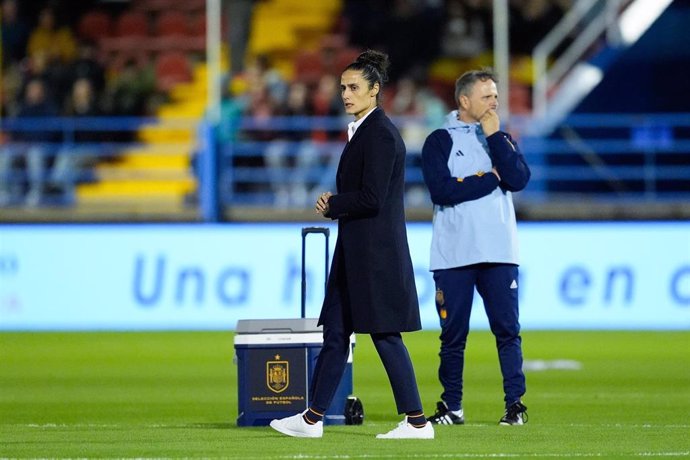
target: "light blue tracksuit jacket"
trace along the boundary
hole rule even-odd
[[[516,221],[511,192],[522,190],[530,179],[530,171],[516,143],[509,134],[499,131],[486,138],[479,123],[468,124],[457,119],[457,110],[447,115],[443,128],[434,131],[426,139],[422,152],[422,165],[424,177],[434,205],[430,271],[466,266],[483,262],[518,264],[518,250]],[[496,167],[501,178],[501,182],[492,172],[492,167]]]

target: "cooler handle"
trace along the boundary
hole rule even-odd
[[[330,229],[325,227],[304,227],[302,230],[302,260],[301,283],[301,318],[306,318],[306,269],[305,265],[306,253],[306,236],[309,234],[323,234],[325,237],[325,277],[324,290],[327,286],[329,267],[329,241]]]

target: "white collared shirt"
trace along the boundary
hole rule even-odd
[[[348,142],[350,141],[359,127],[364,121],[377,107],[376,106],[373,108],[362,117],[359,120],[351,122],[348,125]]]

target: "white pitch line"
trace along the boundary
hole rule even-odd
[[[666,424],[662,425],[648,424],[625,424],[619,423],[609,424],[604,423],[600,424],[568,424],[564,426],[577,427],[605,427],[609,428],[613,427],[618,428],[618,427],[623,428],[690,428],[690,424]],[[558,426],[558,424],[549,424],[549,426]]]
[[[183,424],[137,424],[133,425],[125,424],[119,424],[77,423],[73,424],[61,423],[49,423],[37,424],[32,423],[28,424],[12,424],[4,426],[12,426],[32,428],[119,428],[134,427],[157,428],[199,428],[199,424]],[[562,426],[588,428],[595,427],[618,428],[653,428],[676,429],[690,429],[690,424],[627,424],[617,423],[609,424],[605,423],[597,424],[579,424],[575,423],[565,424],[555,424],[551,423],[543,426],[553,427]],[[494,426],[494,424],[482,423],[466,423],[465,426],[470,427],[479,427]],[[389,424],[383,423],[371,423],[367,425],[373,427],[380,426],[386,426]],[[531,426],[537,426],[535,423]]]

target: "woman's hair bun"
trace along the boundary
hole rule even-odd
[[[357,63],[364,65],[370,65],[376,69],[380,75],[383,82],[387,81],[388,77],[387,72],[390,64],[389,59],[387,54],[374,50],[366,50],[359,55],[355,61]]]

